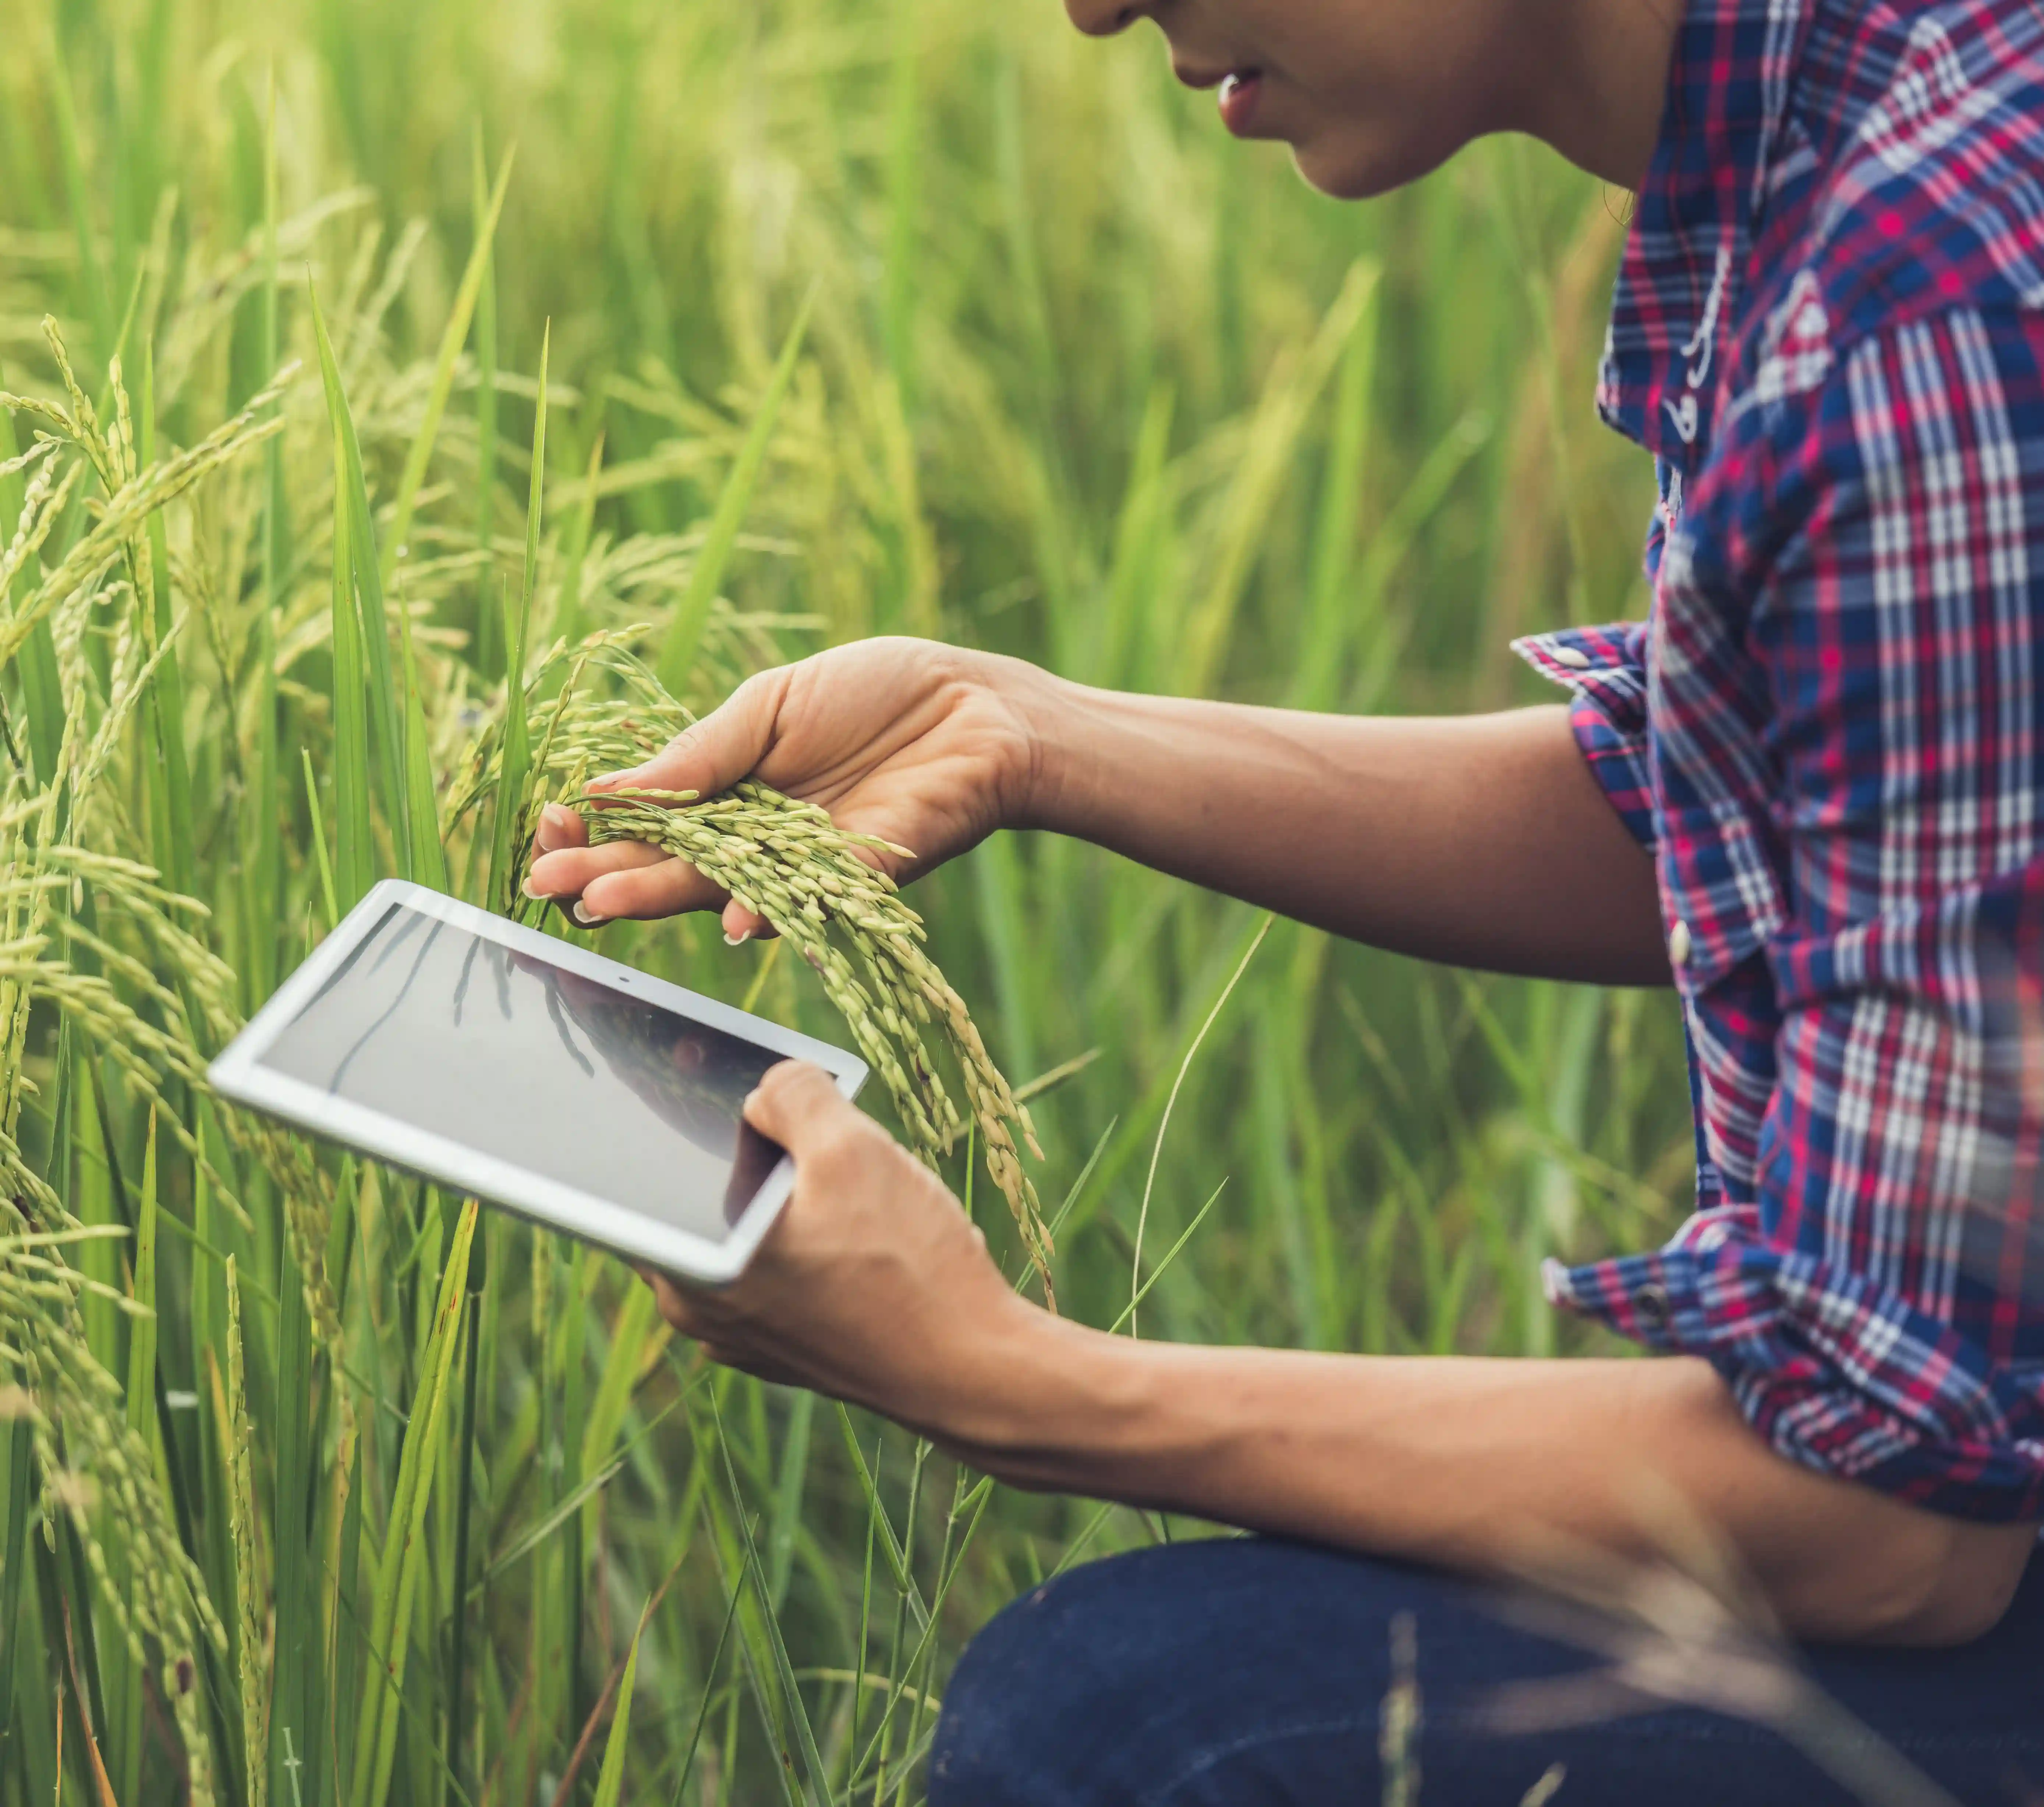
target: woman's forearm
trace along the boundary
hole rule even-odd
[[[1792,1464],[1768,1449],[1745,1424],[1716,1374],[1696,1360],[1573,1360],[1379,1358],[1143,1343],[1038,1318],[1025,1333],[1028,1359],[1004,1371],[1028,1376],[1026,1396],[1009,1386],[964,1451],[1012,1484],[1107,1498],[1476,1574],[1522,1577],[1585,1552],[1642,1561],[1668,1549],[1698,1520],[1736,1552],[1788,1630],[1804,1637],[1938,1644],[1974,1636],[2000,1615],[2035,1538],[2035,1528],[1964,1525]]]
[[[1588,772],[1559,706],[1452,719],[1351,717],[1107,692],[1043,677],[1032,685],[1035,732],[1043,750],[1028,823],[1078,836],[1158,869],[1358,940],[1450,964],[1600,983],[1665,984],[1669,978],[1650,860],[1629,834]]]

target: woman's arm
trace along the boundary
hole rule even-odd
[[[1651,860],[1631,835],[1589,773],[1560,705],[1446,719],[1346,716],[1108,692],[1046,680],[1032,695],[1041,769],[1031,790],[1027,822],[1089,840],[1158,869],[1374,946],[1458,965],[1605,984],[1666,984],[1669,980]]]
[[[1566,1548],[1630,1560],[1655,1554],[1669,1494],[1737,1552],[1788,1630],[1804,1637],[1933,1644],[1964,1640],[2000,1617],[2034,1541],[2034,1527],[1966,1525],[1789,1463],[1757,1438],[1708,1366],[1689,1359],[1588,1361],[1365,1357],[1140,1343],[1052,1318],[1015,1295],[987,1256],[983,1241],[936,1179],[840,1096],[821,1069],[792,1063],[772,1070],[747,1104],[747,1118],[794,1155],[797,1180],[790,1204],[743,1276],[716,1293],[655,1283],[666,1315],[720,1360],[863,1404],[906,1424],[1011,1484],[1074,1491],[1488,1575],[1520,1575]]]
[[[1025,1387],[988,1390],[954,1443],[968,1458],[1012,1484],[1111,1498],[1476,1574],[1525,1577],[1585,1551],[1633,1561],[1666,1556],[1699,1521],[1737,1553],[1784,1626],[1804,1640],[1942,1645],[1979,1636],[2001,1617],[2036,1540],[2036,1527],[1964,1524],[1790,1463],[1758,1440],[1714,1372],[1696,1359],[1585,1360],[1367,1357],[1133,1342],[1042,1316],[1016,1314],[984,1357],[1030,1378]]]
[[[757,677],[641,769],[596,782],[713,793],[749,775],[827,808],[840,826],[909,847],[915,857],[889,865],[908,880],[1005,826],[1030,826],[1082,836],[1159,869],[1384,947],[1466,965],[1608,983],[1668,983],[1651,865],[1589,775],[1561,707],[1446,719],[1347,717],[1118,694],[1069,684],[1022,662],[906,639],[874,639],[839,647]],[[763,925],[681,861],[632,842],[588,848],[579,819],[562,809],[542,823],[528,889],[596,921],[717,907],[733,935],[759,932]]]

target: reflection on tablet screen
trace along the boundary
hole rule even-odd
[[[742,1122],[742,1102],[778,1053],[401,904],[393,906],[261,1056],[261,1065],[349,1102],[717,1241],[724,1237],[782,1152]]]

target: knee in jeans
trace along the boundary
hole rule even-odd
[[[1059,1755],[1072,1751],[1094,1690],[1084,1677],[1091,1640],[1083,1628],[1083,1617],[1064,1609],[1061,1583],[1035,1589],[1011,1604],[984,1628],[963,1654],[947,1688],[929,1763],[927,1807],[1087,1807],[1078,1777],[1062,1774]]]

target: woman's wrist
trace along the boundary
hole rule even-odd
[[[1014,716],[1021,752],[1011,782],[1004,785],[1001,811],[1003,827],[1070,832],[1065,819],[1070,774],[1083,761],[1074,760],[1075,739],[1085,715],[1077,702],[1084,689],[1026,661],[1002,655],[987,655],[983,681]]]
[[[1053,1315],[1017,1298],[997,1323],[977,1322],[968,1348],[952,1371],[957,1382],[926,1432],[951,1453],[1009,1485],[1039,1490],[1085,1490],[1096,1482],[1098,1456],[1125,1446],[1130,1429],[1144,1416],[1145,1372],[1137,1345]]]

